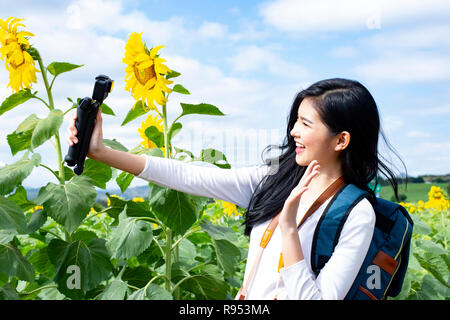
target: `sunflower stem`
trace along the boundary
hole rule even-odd
[[[172,291],[171,288],[172,286],[171,281],[172,251],[171,253],[173,238],[173,234],[171,229],[169,228],[166,233],[167,237],[165,252],[166,264],[166,277],[165,275],[166,283],[166,290],[170,292]],[[163,123],[164,145],[164,157],[169,158],[168,150],[167,148],[168,142],[168,138],[167,115],[166,106],[165,103],[162,107],[163,111]]]
[[[54,103],[51,88],[48,81],[47,74],[47,70],[44,65],[41,57],[39,52],[36,48],[36,58],[38,62],[44,82],[48,98],[48,106],[50,110],[54,110]],[[62,161],[61,142],[60,144],[59,132],[55,133],[56,149],[58,159],[59,171],[59,181],[61,185],[65,185],[65,179],[64,166]]]

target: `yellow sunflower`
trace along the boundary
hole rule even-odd
[[[39,70],[35,68],[34,60],[26,50],[30,48],[29,42],[26,37],[35,36],[31,33],[26,31],[16,31],[19,26],[25,27],[25,25],[19,22],[25,19],[10,17],[5,21],[0,18],[0,58],[5,61],[5,67],[8,72],[9,70],[9,82],[8,87],[11,87],[14,92],[17,92],[25,88],[31,88],[32,82],[37,83],[36,74]]]
[[[172,91],[166,85],[173,83],[173,81],[167,80],[164,76],[170,72],[169,68],[163,64],[166,60],[158,57],[157,52],[164,46],[158,46],[149,50],[143,42],[141,38],[142,33],[133,32],[129,37],[125,46],[125,56],[122,61],[127,65],[125,69],[126,74],[125,79],[126,82],[125,89],[130,92],[133,98],[137,101],[142,99],[143,104],[146,103],[150,110],[156,109],[155,102],[161,106],[167,102],[164,92],[169,93]]]
[[[151,126],[155,126],[158,130],[158,131],[163,132],[164,130],[162,122],[163,120],[159,118],[157,114],[153,115],[149,114],[146,119],[146,120],[143,121],[137,131],[141,134],[140,135],[143,140],[140,144],[149,149],[154,148],[158,147],[157,146],[153,141],[149,140],[147,136],[145,134],[145,130]],[[161,146],[160,150],[161,149],[164,154],[166,148],[162,147]]]
[[[239,216],[240,216],[240,213],[239,213],[236,205],[232,203],[224,201],[222,201],[222,207],[223,207],[225,212],[226,212],[228,216],[234,216],[232,215]]]
[[[109,207],[111,204],[110,198],[108,197],[107,198],[107,206]],[[111,198],[114,197],[120,199],[120,197],[115,194],[114,194],[110,196],[112,197]]]

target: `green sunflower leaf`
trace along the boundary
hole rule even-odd
[[[201,152],[200,157],[192,159],[195,161],[201,161],[213,164],[221,168],[229,169],[231,166],[227,161],[225,154],[215,149],[210,148],[206,149],[202,149]]]
[[[138,255],[144,251],[150,245],[153,240],[153,235],[151,225],[149,222],[133,217],[127,217],[125,213],[126,211],[126,206],[119,217],[119,226],[111,233],[111,238],[107,243],[107,247],[112,254],[112,258],[127,259]]]
[[[198,114],[211,115],[222,116],[227,114],[222,113],[216,106],[209,104],[204,103],[196,104],[197,105],[192,104],[180,103],[183,110],[183,111],[180,117],[185,115],[192,114]]]
[[[116,178],[116,182],[119,186],[122,193],[126,192],[125,191],[129,186],[134,178],[134,175],[124,171]]]
[[[111,108],[107,105],[104,103],[103,103],[98,107],[102,109],[102,113],[115,116],[115,114]]]
[[[173,88],[172,91],[177,92],[183,94],[189,95],[191,93],[188,90],[181,85],[180,84],[176,84]]]
[[[156,144],[158,148],[160,148],[164,146],[164,134],[158,130],[158,128],[152,125],[145,129],[145,132],[144,132],[147,138]]]
[[[78,65],[65,62],[53,62],[49,65],[48,65],[47,69],[50,73],[56,77],[57,76],[62,73],[70,71],[83,66],[85,65]]]
[[[182,74],[176,71],[172,70],[166,75],[166,79],[174,78],[179,76]]]
[[[101,300],[122,300],[124,299],[127,292],[128,287],[126,282],[117,279],[112,281],[109,284],[102,293],[99,298]]]
[[[173,122],[169,129],[168,134],[168,139],[170,143],[171,141],[171,139],[179,133],[179,132],[182,128],[182,124],[178,122],[175,122],[174,124]]]
[[[96,198],[96,191],[89,178],[83,175],[81,176],[74,176],[69,182],[64,185],[58,185],[50,183],[40,189],[38,196],[34,201],[36,203],[43,206],[46,213],[59,223],[63,225],[68,232],[71,233],[77,228],[88,213]]]
[[[27,101],[34,96],[32,95],[31,90],[27,88],[11,95],[5,99],[2,103],[0,107],[0,115],[1,115],[6,112]]]
[[[226,297],[227,287],[227,283],[223,280],[223,276],[221,272],[218,267],[214,265],[208,264],[197,274],[192,275],[182,282],[181,287],[186,290],[194,292],[198,298],[196,299],[209,299],[224,300]]]
[[[5,230],[13,230],[18,232],[16,233],[24,234],[28,233],[28,230],[26,218],[21,208],[16,205],[14,201],[8,199],[0,196],[0,229]]]
[[[198,215],[209,199],[205,197],[199,197],[167,188],[152,184],[149,196],[149,205],[156,216],[167,226],[172,229],[175,234],[184,234],[194,223],[198,219]]]
[[[233,276],[235,268],[238,264],[241,257],[241,253],[239,249],[234,245],[230,242],[226,240],[214,240],[217,257],[218,262],[225,272]]]
[[[141,100],[140,100],[135,103],[134,108],[130,109],[124,120],[121,125],[122,126],[144,114],[147,113],[148,107],[145,105],[143,105]]]
[[[128,300],[173,300],[173,298],[171,294],[166,290],[160,286],[152,283],[147,287],[142,288],[132,293],[128,298]]]
[[[13,156],[20,151],[28,149],[31,149],[31,140],[33,132],[40,120],[35,114],[31,114],[23,121],[19,125],[15,131],[7,136],[7,140],[11,150]]]
[[[0,195],[5,195],[11,193],[15,187],[22,183],[24,179],[30,175],[34,167],[39,165],[41,161],[41,155],[34,153],[31,158],[32,159],[28,159],[28,151],[22,159],[10,165],[7,165],[1,168],[0,169]]]
[[[48,255],[56,270],[56,275],[54,279],[58,286],[58,290],[73,299],[79,299],[83,298],[86,292],[95,288],[103,281],[109,277],[113,267],[107,250],[105,246],[105,240],[96,238],[89,241],[84,241],[80,240],[69,243],[58,239],[51,240],[48,246]]]
[[[86,159],[85,163],[85,167],[82,175],[89,177],[94,185],[99,188],[106,189],[106,184],[112,177],[112,171],[111,167],[101,162],[90,159]]]
[[[34,280],[35,271],[32,265],[25,258],[19,250],[14,246],[9,243],[7,244],[0,244],[0,272],[10,276],[17,276],[20,280],[24,280],[29,282],[33,282]]]
[[[104,146],[105,145],[113,149],[122,151],[126,152],[129,150],[119,142],[118,142],[115,138],[111,140],[109,139],[103,139]]]
[[[45,118],[39,121],[33,131],[33,134],[31,138],[31,148],[35,148],[41,145],[46,141],[50,139],[54,134],[58,133],[59,129],[62,124],[63,120],[63,112],[58,109],[54,109],[49,113],[48,117]]]

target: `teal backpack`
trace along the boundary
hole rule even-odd
[[[368,252],[353,284],[344,299],[349,300],[375,300],[384,299],[388,296],[395,297],[400,293],[408,264],[413,222],[405,208],[398,204],[377,197],[374,208],[376,219],[374,232]],[[347,184],[336,193],[328,204],[319,220],[313,236],[311,255],[311,267],[317,277],[324,266],[331,256],[338,242],[341,231],[352,208],[360,201],[369,196],[368,192],[360,189],[352,184]]]

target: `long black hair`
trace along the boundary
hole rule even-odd
[[[294,187],[298,184],[306,169],[306,166],[299,166],[296,161],[296,147],[294,139],[290,134],[297,120],[298,109],[302,101],[307,97],[312,99],[313,104],[321,119],[328,128],[330,135],[336,135],[343,131],[348,131],[351,137],[349,145],[340,154],[342,172],[346,183],[351,183],[364,190],[369,191],[369,200],[373,205],[376,200],[375,192],[368,186],[370,182],[375,181],[375,188],[378,184],[378,174],[380,173],[386,177],[394,190],[395,197],[399,200],[398,195],[398,182],[396,176],[381,159],[385,159],[378,152],[378,138],[380,134],[388,148],[399,158],[406,170],[404,163],[389,143],[380,127],[380,120],[377,106],[374,99],[370,93],[362,84],[357,81],[339,78],[334,78],[316,82],[296,95],[289,114],[286,136],[282,144],[276,147],[281,148],[281,154],[273,158],[264,159],[264,154],[272,149],[273,145],[267,146],[262,153],[263,162],[271,167],[268,174],[261,180],[251,198],[245,214],[245,234],[249,235],[253,226],[273,218],[282,208],[285,201]]]

